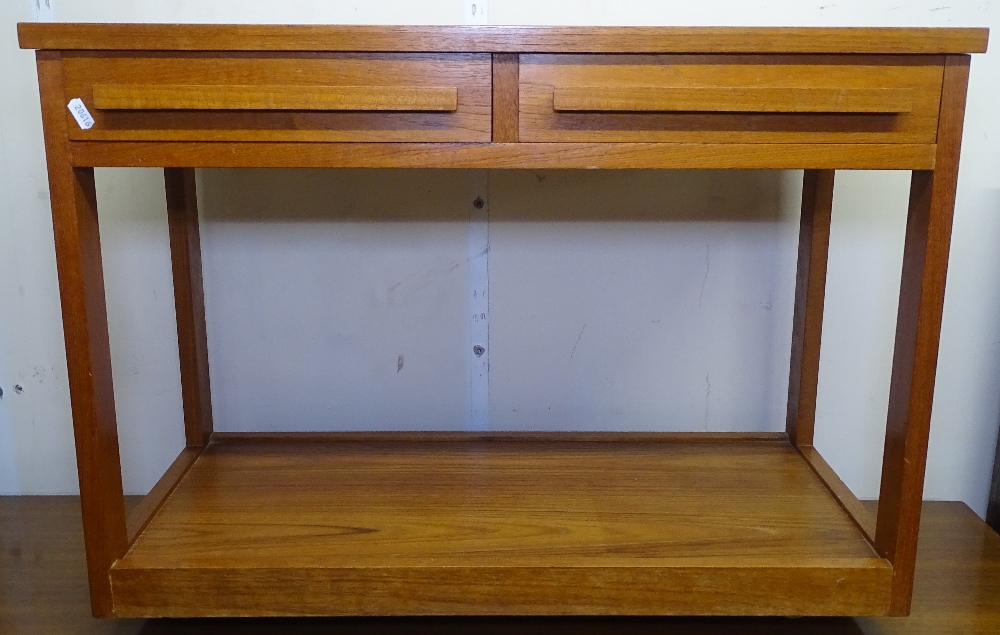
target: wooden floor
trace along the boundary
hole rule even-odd
[[[570,634],[589,635],[799,635],[921,635],[942,634],[983,635],[1000,633],[1000,537],[961,503],[925,503],[912,616],[905,618],[513,618],[392,618],[129,620],[95,620],[89,617],[79,504],[77,497],[0,497],[0,633],[7,635],[59,634],[64,635],[318,635],[322,634],[369,635],[388,633],[407,635],[511,634],[538,635]]]
[[[598,443],[573,441],[271,442],[210,444],[111,575],[117,615],[130,616],[545,614],[883,614],[887,606],[890,571],[801,457],[784,441]]]

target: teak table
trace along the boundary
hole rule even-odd
[[[268,26],[20,24],[20,45],[38,50],[37,58],[93,611],[96,616],[451,614],[564,614],[903,615],[909,611],[936,361],[970,57],[986,49],[985,29],[844,29]],[[348,433],[267,435],[213,433],[194,167],[267,167],[603,168],[805,169],[785,434]],[[812,445],[834,173],[835,169],[906,169],[912,173],[878,515],[869,515]],[[187,447],[135,510],[126,515],[123,500],[93,167],[160,166],[165,175]]]

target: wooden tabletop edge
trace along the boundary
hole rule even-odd
[[[17,24],[19,46],[23,49],[60,50],[306,51],[491,52],[773,53],[961,54],[986,52],[989,29],[981,27],[734,27],[602,26],[595,27],[468,25],[407,26],[403,25],[304,25],[117,23],[46,23],[24,22]]]

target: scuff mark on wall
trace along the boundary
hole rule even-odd
[[[570,358],[573,357],[582,338],[582,336],[586,328],[587,324],[585,322],[579,334],[577,339],[571,352]]]
[[[470,318],[468,335],[473,355],[469,359],[469,428],[473,430],[486,430],[490,428],[489,359],[490,334],[489,329],[489,254],[491,246],[489,220],[490,181],[489,172],[474,171],[470,173],[469,185],[472,203],[469,208],[468,251],[468,282],[471,293],[469,297]]]

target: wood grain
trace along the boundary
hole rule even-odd
[[[513,143],[518,141],[519,87],[519,56],[515,54],[494,54],[493,59],[493,133],[492,142],[497,143]]]
[[[934,143],[941,95],[942,57],[864,56],[588,55],[521,55],[520,82],[520,140],[528,142],[571,142],[840,143]],[[561,105],[553,100],[562,95],[571,101]]]
[[[800,456],[785,443],[613,443],[578,441],[402,441],[213,443],[206,449],[122,563],[122,567],[190,567],[243,563],[248,567],[491,565],[501,556],[505,565],[532,566],[682,562],[692,566],[723,565],[733,560],[819,558],[869,561],[877,556]]]
[[[164,173],[178,346],[182,401],[184,416],[186,447],[203,447],[208,443],[213,427],[206,319],[202,274],[200,236],[195,171],[191,168],[167,168]]]
[[[905,615],[910,607],[934,384],[957,180],[969,66],[969,56],[952,56],[946,62],[938,143],[937,168],[933,171],[915,171],[912,178],[906,230],[884,453],[876,541],[877,551],[893,563],[892,615]]]
[[[188,447],[183,450],[145,496],[141,497],[134,507],[128,514],[127,521],[127,532],[129,544],[133,543],[152,519],[181,479],[187,472],[201,453],[203,447]]]
[[[811,446],[802,446],[797,448],[805,460],[850,517],[858,528],[873,546],[875,541],[876,518],[863,503],[859,501],[817,450]]]
[[[101,109],[144,110],[244,110],[393,111],[456,111],[458,104],[456,87],[347,86],[289,86],[283,85],[265,86],[243,85],[212,86],[206,85],[143,84],[97,84],[92,87],[95,108]]]
[[[118,615],[501,614],[708,614],[880,613],[886,610],[888,569],[802,458],[785,442],[613,443],[578,441],[395,441],[211,443],[112,573]]]
[[[716,87],[635,86],[624,89],[599,85],[587,86],[555,87],[553,93],[553,109],[558,112],[569,111],[695,112],[815,113],[877,113],[892,114],[910,112],[912,108],[912,89],[874,88],[870,89],[732,86]]]
[[[374,431],[370,432],[215,432],[212,436],[212,443],[300,443],[304,442],[337,443],[393,443],[490,442],[521,443],[554,442],[565,443],[683,443],[739,444],[758,443],[787,443],[786,433],[754,432],[727,433],[723,432],[576,432],[552,431],[495,431],[483,432],[449,431],[399,432],[393,431]]]
[[[799,447],[812,446],[814,433],[828,255],[835,174],[834,170],[807,170],[804,174],[800,222],[795,296],[793,316],[786,431],[793,445]]]
[[[988,28],[820,28],[646,27],[444,26],[236,25],[74,24],[18,23],[18,37],[21,48],[73,50],[304,51],[424,51],[510,53],[533,52],[598,53],[860,53],[915,54],[976,53],[986,52]]]
[[[70,153],[75,165],[102,167],[345,167],[362,168],[603,169],[835,169],[929,169],[934,167],[936,152],[934,144],[812,144],[602,143],[410,144],[348,143],[327,144],[311,143],[184,143],[98,142],[71,142]]]
[[[108,575],[111,564],[126,552],[127,537],[106,309],[94,172],[92,168],[73,168],[67,151],[65,105],[62,92],[61,59],[57,54],[39,53],[37,61],[58,275],[82,510],[83,514],[92,610],[95,616],[110,616],[112,612],[111,590]]]
[[[308,53],[264,54],[151,53],[115,54],[80,52],[65,57],[65,94],[81,99],[90,109],[96,123],[90,129],[81,129],[66,110],[70,138],[82,140],[391,142],[490,142],[491,133],[491,56],[486,54]],[[103,110],[94,106],[102,101],[110,107],[136,106],[174,109]],[[145,87],[141,89],[131,88],[108,95],[108,86]],[[378,95],[360,87],[380,87]],[[443,111],[426,111],[428,105]]]
[[[609,635],[627,632],[636,635],[818,635],[940,635],[944,633],[1000,633],[1000,539],[963,503],[925,502],[912,614],[907,618],[834,618],[660,617],[457,617],[437,618],[415,617],[279,619],[93,620],[90,615],[78,496],[0,497],[0,631],[7,635],[37,635],[44,632],[65,635],[319,635],[334,632],[344,635],[464,635],[472,632],[484,635]]]
[[[521,615],[796,615],[803,611],[825,615],[882,614],[886,598],[881,594],[870,595],[888,576],[888,568],[862,568],[824,563],[808,563],[792,567],[741,566],[736,564],[716,568],[684,567],[492,567],[402,568],[214,569],[117,569],[112,573],[120,617],[171,616],[233,617],[279,615],[308,616],[349,615]],[[813,591],[808,600],[802,597],[803,587]],[[308,593],[290,592],[294,589],[310,589]]]

